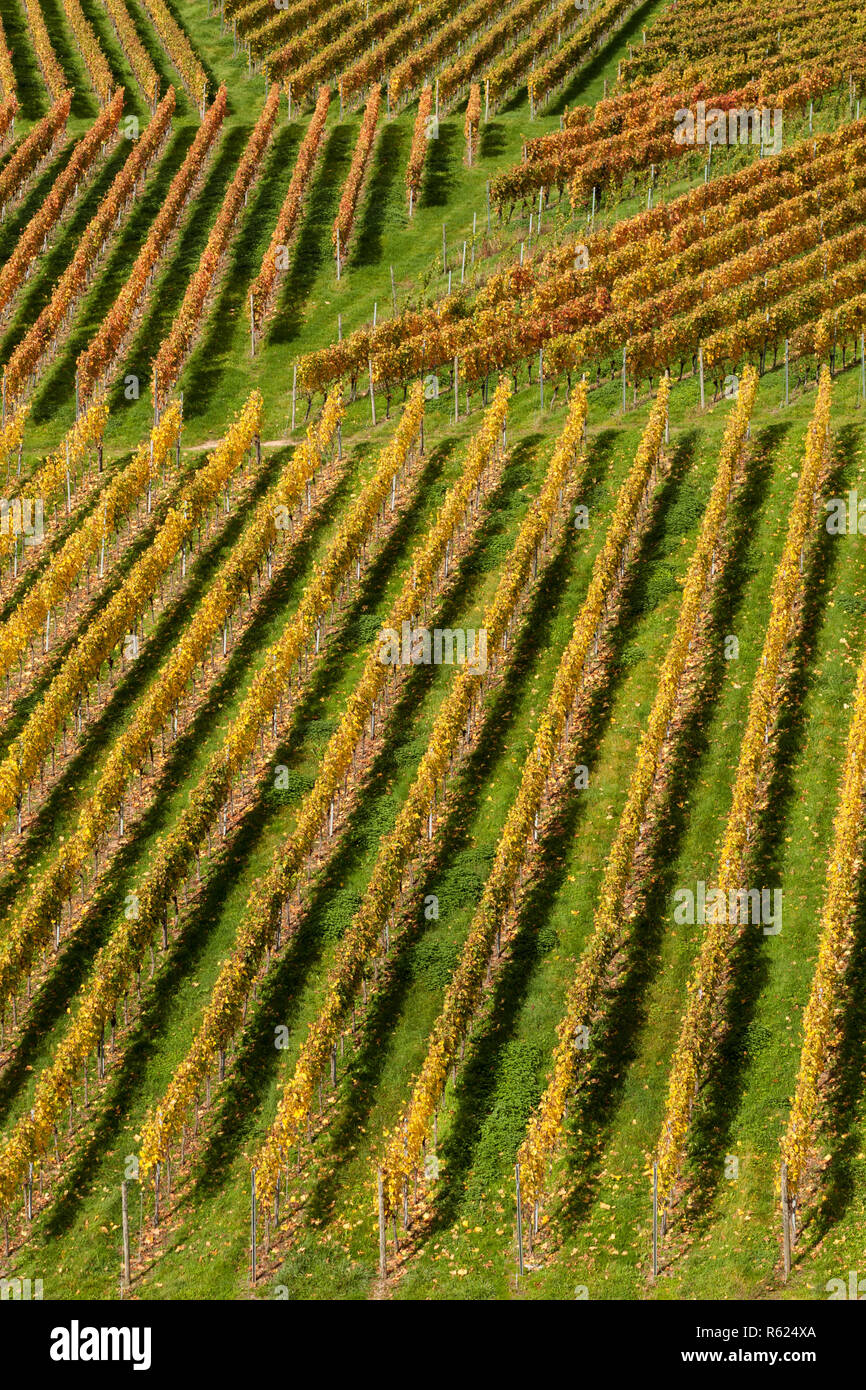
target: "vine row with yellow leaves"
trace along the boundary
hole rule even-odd
[[[757,374],[748,367],[743,375],[739,396],[725,431],[718,471],[697,543],[687,571],[676,628],[661,669],[653,704],[638,748],[624,806],[606,863],[592,928],[569,987],[564,1014],[558,1026],[552,1073],[518,1154],[523,1198],[533,1206],[543,1192],[548,1165],[559,1141],[568,1099],[578,1071],[580,1031],[591,1026],[598,1008],[610,964],[627,931],[624,907],[627,890],[633,876],[634,858],[678,702],[691,646],[697,633],[726,520],[730,492],[739,467],[757,387]],[[625,486],[637,494],[660,440],[660,422],[651,420],[636,461],[636,470]]]
[[[299,809],[295,828],[250,896],[234,950],[220,970],[209,1005],[191,1047],[153,1115],[149,1117],[142,1135],[141,1160],[146,1170],[168,1157],[171,1144],[183,1127],[184,1120],[216,1053],[223,1053],[241,1024],[249,991],[266,953],[281,942],[281,918],[299,884],[325,820],[332,826],[333,808],[355,764],[358,742],[363,740],[366,722],[379,713],[391,668],[380,660],[380,644],[377,638],[339,723],[323,754],[317,779]],[[449,491],[428,536],[420,543],[410,562],[411,572],[382,627],[398,631],[417,620],[437,583],[440,567],[447,573],[448,558],[455,537],[478,498],[484,477],[499,458],[510,389],[505,383],[498,390],[479,430],[471,441],[460,477]]]
[[[4,97],[0,91],[0,153],[5,153],[7,143],[14,135],[14,121],[19,109],[19,103],[14,93]],[[2,36],[0,36],[0,43],[2,43]],[[2,56],[2,50],[0,50],[0,56]]]
[[[148,169],[161,154],[170,133],[175,93],[170,89],[114,179],[80,238],[73,258],[60,278],[49,301],[20,343],[15,348],[4,370],[7,404],[26,394],[52,354],[90,284],[96,267],[104,255],[109,240],[134,202],[142,194]],[[124,90],[120,88],[111,102],[122,108]]]
[[[5,31],[0,17],[0,95],[4,100],[14,97],[16,90],[16,83],[10,50],[6,38]]]
[[[743,890],[748,850],[768,738],[777,707],[778,686],[803,585],[802,556],[814,520],[817,486],[828,457],[831,386],[830,372],[825,366],[821,372],[815,409],[807,431],[804,463],[799,478],[782,555],[773,577],[772,604],[760,665],[751,690],[749,710],[719,862],[718,885],[727,904],[729,893]],[[719,920],[709,921],[687,988],[686,1004],[677,1046],[671,1064],[666,1108],[657,1147],[658,1201],[660,1212],[668,1209],[685,1154],[693,1104],[705,1072],[727,961],[740,924],[728,922],[728,912],[713,913]]]
[[[360,563],[360,554],[389,498],[395,498],[397,478],[404,472],[420,437],[424,408],[423,390],[419,386],[412,392],[392,440],[382,454],[375,473],[362,490],[339,529],[321,567],[317,566],[292,619],[268,652],[239,711],[206,768],[175,828],[162,839],[138,896],[138,914],[120,921],[99,955],[74,1018],[51,1063],[36,1083],[33,1110],[19,1121],[0,1150],[0,1209],[8,1207],[29,1164],[38,1161],[50,1144],[56,1119],[72,1094],[78,1069],[93,1050],[140,967],[146,950],[162,923],[164,932],[169,903],[231,793],[232,786],[286,692],[320,621]]]
[[[151,20],[166,54],[179,73],[184,86],[196,103],[200,116],[204,116],[207,99],[207,75],[192,46],[184,29],[180,26],[163,0],[141,0]]]
[[[590,583],[589,593],[557,671],[552,693],[525,764],[517,795],[510,809],[478,907],[472,919],[458,965],[448,988],[404,1120],[388,1145],[382,1169],[387,1205],[395,1206],[402,1182],[416,1171],[432,1118],[441,1100],[449,1067],[454,1064],[459,1046],[478,1003],[493,944],[510,901],[553,763],[585,672],[585,661],[615,574],[612,569],[602,585]],[[587,390],[584,384],[574,393],[564,429],[556,446],[556,454],[569,462],[575,484],[585,476],[586,458],[582,451],[587,409]],[[595,616],[591,626],[584,620],[589,613]]]
[[[834,824],[833,843],[828,864],[817,959],[809,997],[802,1018],[802,1043],[796,1086],[781,1147],[786,1173],[788,1202],[792,1205],[799,1200],[804,1171],[808,1161],[819,1108],[819,1084],[833,1054],[838,1038],[837,1013],[846,966],[849,961],[862,863],[861,847],[864,785],[866,778],[866,656],[861,663],[853,698],[853,713],[849,730],[841,789]]]
[[[259,175],[274,133],[280,97],[280,88],[274,85],[246,144],[231,182],[226,192],[197,267],[188,284],[181,304],[166,336],[160,345],[153,366],[153,400],[157,412],[162,409],[178,380],[200,330],[208,304],[249,194]]]
[[[260,332],[273,299],[280,270],[287,270],[288,248],[298,227],[303,206],[321,148],[323,133],[330,102],[330,89],[323,85],[320,89],[312,118],[299,148],[292,177],[259,272],[251,288],[251,295],[254,330]]]
[[[236,422],[186,487],[153,539],[102,612],[95,617],[64,660],[63,664],[0,763],[0,822],[17,806],[20,827],[21,801],[58,734],[73,713],[80,724],[81,701],[87,689],[153,599],[170,568],[242,462],[260,429],[263,403],[259,392],[252,393]]]
[[[52,612],[69,596],[91,558],[102,550],[115,531],[119,522],[152,486],[157,479],[168,454],[179,438],[180,412],[176,410],[155,428],[149,441],[137,450],[130,463],[117,474],[100,495],[98,506],[52,557],[43,573],[6,620],[0,624],[0,681],[5,676],[36,634],[49,625]],[[78,420],[72,432],[76,437],[73,449],[85,449],[94,438],[102,438],[108,415],[107,403],[100,401]],[[57,463],[67,462],[61,452]]]
[[[254,1162],[257,1190],[265,1204],[273,1198],[280,1173],[309,1116],[314,1088],[338,1039],[341,1022],[350,1006],[381,936],[388,933],[394,902],[401,891],[405,872],[414,856],[424,824],[431,839],[437,788],[444,783],[467,728],[471,727],[475,706],[483,702],[485,673],[464,664],[438,711],[425,752],[392,831],[382,842],[363,901],[339,946],[329,977],[324,1001],[303,1042],[295,1068],[284,1084],[275,1118]],[[498,587],[482,619],[490,662],[495,665],[537,563],[539,548],[549,534],[562,507],[572,461],[571,456],[555,455],[540,494],[530,507],[503,568]]]
[[[156,108],[160,84],[159,75],[135,27],[125,0],[103,0],[103,4],[109,16],[130,67],[152,111]]]
[[[53,101],[57,102],[68,92],[70,85],[59,63],[49,35],[41,7],[37,0],[22,0],[30,32],[30,38],[44,82]]]
[[[50,190],[33,217],[22,231],[10,255],[0,270],[0,323],[4,320],[15,295],[31,274],[37,257],[47,247],[47,238],[72,203],[82,182],[93,168],[117,127],[121,113],[121,103],[105,107],[65,161]]]
[[[79,400],[84,403],[101,385],[106,384],[132,334],[145,305],[159,267],[168,254],[184,213],[201,181],[223,124],[227,107],[226,87],[221,85],[207,110],[181,165],[162,200],[160,208],[112,306],[105,314],[97,331],[77,359],[76,365]]]
[[[10,413],[0,426],[0,464],[5,470],[5,487],[7,497],[14,496],[17,488],[25,429],[30,409],[29,405],[25,405]],[[14,458],[16,473],[16,480],[10,489],[10,471]]]
[[[294,530],[294,512],[302,509],[305,494],[333,443],[343,410],[336,391],[328,399],[316,432],[311,430],[295,451],[275,484],[261,501],[243,535],[208,587],[201,605],[174,649],[159,677],[110,751],[98,781],[80,815],[74,834],[64,842],[59,858],[42,874],[11,922],[0,943],[0,1014],[53,936],[58,948],[64,901],[72,899],[76,882],[107,832],[118,810],[122,819],[126,789],[137,770],[142,769],[155,736],[171,715],[176,724],[178,709],[197,666],[204,662],[221,630],[225,641],[229,619],[260,566],[266,561],[270,572],[273,548],[282,535]],[[173,404],[153,432],[155,462],[169,448],[179,423],[179,408]],[[140,465],[148,467],[149,445],[140,450]],[[65,939],[76,929],[71,925]]]
[[[71,106],[72,94],[67,90],[61,93],[48,112],[30,131],[10,155],[0,174],[0,222],[11,206],[20,199],[32,178],[46,160],[52,156],[65,133]]]
[[[105,105],[110,101],[114,84],[113,76],[104,52],[100,44],[95,31],[85,15],[79,0],[62,0],[63,8],[94,92],[101,105]]]
[[[35,471],[27,481],[28,505],[31,509],[29,526],[35,529],[33,535],[22,543],[36,545],[40,543],[35,527],[34,507],[55,502],[61,491],[65,497],[67,515],[70,508],[72,495],[77,489],[79,467],[83,468],[93,449],[101,447],[108,418],[108,407],[103,397],[89,407],[73,424],[59,445]],[[13,525],[0,528],[0,557],[14,554],[16,575],[19,540],[18,529]],[[20,448],[29,406],[25,405],[18,410],[11,424],[10,441],[14,436]],[[21,491],[21,484],[16,480],[13,495]]]

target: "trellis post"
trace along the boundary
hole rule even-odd
[[[516,1198],[517,1242],[517,1255],[518,1273],[521,1278],[524,1274],[523,1239],[522,1220],[522,1200],[520,1178],[520,1165],[518,1162],[515,1166]]]
[[[791,1258],[790,1221],[787,1182],[787,1164],[783,1160],[780,1171],[783,1236],[784,1279],[786,1283],[790,1274]]]
[[[658,1165],[654,1161],[653,1166],[653,1218],[652,1241],[652,1275],[655,1280],[658,1274]]]
[[[789,403],[789,341],[787,337],[785,340],[785,356],[784,360],[785,372],[785,406],[787,407]]]
[[[251,1172],[251,1282],[255,1286],[257,1271],[257,1219],[256,1182],[256,1171],[254,1167]]]
[[[128,1184],[125,1179],[121,1184],[122,1226],[123,1256],[123,1269],[124,1287],[129,1288],[131,1281],[131,1270],[129,1224],[128,1197]]]
[[[387,1257],[385,1211],[383,1182],[381,1168],[377,1172],[378,1213],[379,1229],[379,1274],[384,1280],[387,1270]]]

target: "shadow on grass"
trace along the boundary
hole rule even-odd
[[[5,754],[14,738],[20,734],[24,725],[37,708],[79,637],[96,610],[104,607],[122,583],[132,566],[152,539],[154,527],[164,515],[167,508],[167,500],[163,496],[155,508],[151,523],[136,536],[120,559],[116,561],[99,592],[86,595],[81,609],[80,616],[59,641],[55,640],[36,676],[24,691],[14,697],[14,702],[3,724],[0,746]],[[80,521],[91,508],[83,507],[70,520],[70,525],[63,531],[74,531],[76,520]],[[71,722],[72,711],[67,716]],[[38,571],[32,578],[38,579]]]
[[[562,851],[579,822],[580,798],[572,798],[543,842],[540,872],[520,909],[517,931],[507,959],[496,978],[491,1006],[476,1035],[454,1097],[455,1110],[444,1145],[439,1141],[449,1175],[448,1189],[438,1196],[433,1231],[439,1233],[452,1223],[466,1188],[499,1180],[515,1157],[533,1107],[541,1094],[550,1058],[544,1048],[532,1049],[535,1078],[502,1073],[531,977],[542,955],[557,944],[544,938],[544,915],[562,885],[565,863]],[[658,930],[651,925],[663,916],[677,843],[684,829],[684,815],[675,804],[668,804],[649,849],[648,860],[654,865],[663,860],[670,866],[648,899],[642,899],[626,975],[617,990],[611,1011],[593,1039],[594,1072],[570,1125],[569,1164],[570,1193],[565,1210],[566,1218],[576,1222],[589,1206],[595,1184],[591,1160],[600,1150],[642,1019],[646,985],[658,953]],[[693,438],[681,440],[673,468],[659,495],[656,514],[642,548],[643,562],[634,563],[623,602],[623,619],[609,634],[616,660],[622,655],[637,614],[646,609],[666,517],[686,494]],[[700,695],[679,740],[672,780],[679,788],[695,776],[706,744],[705,705]],[[723,632],[740,597],[747,568],[741,558],[730,562],[713,603],[714,629]],[[767,470],[753,470],[750,483],[735,504],[734,515],[751,515],[767,483]],[[593,728],[596,746],[601,733],[602,702],[609,698],[610,682],[594,701]],[[703,683],[704,691],[717,689],[717,672],[707,671]],[[574,1132],[577,1122],[583,1129],[579,1139]]]
[[[460,864],[468,849],[468,828],[507,734],[511,705],[531,676],[538,651],[550,637],[550,629],[561,605],[549,597],[554,590],[562,600],[573,534],[566,532],[558,553],[550,557],[524,623],[504,683],[497,688],[487,710],[480,739],[459,776],[448,813],[440,829],[435,859],[411,894],[420,904],[433,887],[438,895],[458,894],[466,889]],[[312,1186],[306,1213],[318,1221],[334,1203],[342,1169],[351,1161],[351,1141],[369,1111],[390,1050],[379,1042],[404,1013],[406,994],[416,974],[417,949],[425,938],[421,934],[425,925],[419,918],[408,927],[388,961],[388,971],[367,1013],[358,1047],[351,1057],[351,1085],[343,1084],[340,1094],[341,1108],[335,1128],[322,1138],[333,1167]],[[395,713],[396,725],[389,726],[388,749],[373,769],[387,773],[389,763],[400,762],[400,747],[411,733],[413,705],[406,695]],[[473,568],[479,556],[491,553],[485,532],[504,534],[494,518],[489,518],[472,551]],[[513,494],[507,472],[497,497],[490,500],[490,508],[496,510],[499,498]],[[328,872],[331,885],[343,880],[346,866],[340,863]],[[481,892],[480,877],[473,892]],[[267,1062],[263,1047],[262,1064]]]
[[[120,558],[112,562],[103,585],[97,590],[86,594],[75,620],[59,641],[55,639],[49,654],[26,689],[13,695],[11,707],[0,729],[0,752],[5,751],[34,710],[97,609],[104,608],[143,552],[152,542],[170,507],[195,476],[204,457],[198,454],[182,462],[180,472],[155,494],[152,512]],[[60,551],[70,535],[77,531],[99,503],[99,493],[95,492],[83,499],[80,505],[62,522],[38,561],[22,578],[0,611],[0,622],[19,604],[43,573],[50,559]],[[103,487],[121,472],[130,459],[128,455],[113,461],[103,474]],[[266,467],[266,476],[270,476],[270,459]]]
[[[211,728],[219,707],[235,694],[250,664],[262,645],[261,626],[286,606],[286,590],[294,587],[307,571],[316,541],[311,534],[297,548],[263,603],[254,623],[244,634],[192,723],[176,741],[155,786],[151,807],[136,828],[135,840],[124,847],[117,859],[112,888],[101,891],[91,913],[95,919],[86,926],[92,943],[80,939],[75,945],[76,963],[69,952],[70,976],[66,988],[75,991],[84,980],[94,955],[121,906],[127,883],[140,855],[140,842],[163,832],[167,827],[166,802],[159,796],[187,772],[196,749]],[[174,946],[167,968],[158,973],[133,1025],[121,1064],[110,1072],[108,1084],[100,1093],[100,1111],[89,1124],[71,1164],[72,1185],[46,1213],[40,1231],[47,1241],[68,1228],[75,1219],[76,1196],[93,1181],[106,1147],[117,1134],[129,1107],[123,1103],[141,1085],[148,1060],[158,1047],[164,1024],[176,1002],[176,971],[183,972],[198,952],[210,922],[197,920],[197,931]],[[53,1017],[63,1011],[64,999],[54,1004]],[[44,1025],[33,1029],[34,1041],[44,1033]],[[342,492],[348,485],[348,474],[337,485]]]
[[[143,125],[149,118],[150,112],[106,9],[98,0],[81,0],[82,9],[88,22],[91,26],[104,53],[116,85],[123,85],[125,90],[124,107],[124,117],[134,113]]]
[[[72,32],[67,26],[59,0],[39,0],[49,37],[57,59],[68,81],[69,88],[72,92],[71,117],[94,119],[99,110],[98,100],[91,86],[86,66],[78,51]],[[32,44],[32,38],[28,37],[28,42]]]
[[[588,87],[595,81],[599,79],[618,51],[625,52],[628,41],[635,38],[645,23],[648,13],[657,5],[657,0],[648,0],[620,27],[616,30],[589,64],[577,70],[573,78],[565,84],[564,88],[551,102],[547,109],[548,115],[560,115],[568,106],[574,106]]]
[[[462,138],[456,124],[441,121],[438,128],[438,138],[430,141],[419,198],[419,207],[443,206],[448,203],[459,178]]]
[[[63,546],[71,534],[84,524],[85,519],[91,515],[98,502],[98,494],[91,494],[84,497],[68,516],[63,515],[57,523],[53,535],[41,549],[37,558],[12,584],[0,597],[0,623],[5,623],[43,573],[49,562]],[[113,474],[115,467],[121,468],[129,460],[127,456],[114,461],[105,471],[105,479]]]
[[[206,245],[212,226],[249,134],[244,126],[228,128],[206,176],[204,185],[185,214],[168,264],[152,289],[146,307],[144,319],[117,368],[115,383],[109,394],[110,410],[122,414],[126,401],[124,393],[124,374],[131,367],[138,377],[142,394],[151,376],[152,362],[169,331]]]
[[[2,0],[0,7],[7,44],[11,54],[13,70],[16,82],[16,93],[21,109],[21,117],[26,120],[37,120],[46,114],[52,104],[41,75],[23,9],[15,0]]]
[[[480,155],[481,159],[494,159],[501,156],[507,145],[507,131],[504,124],[492,119],[481,126]]]
[[[243,213],[228,267],[223,276],[217,299],[209,314],[205,333],[192,354],[184,372],[185,394],[185,418],[191,421],[205,414],[224,377],[226,346],[231,342],[237,321],[241,319],[249,323],[249,289],[265,254],[285,191],[281,172],[292,165],[299,141],[300,127],[294,123],[277,132],[269,159],[256,188],[252,205]]]
[[[196,44],[182,16],[182,6],[175,0],[163,0],[166,6],[178,26],[185,34],[198,62],[205,72],[207,79],[207,91],[212,96],[218,90],[219,80]],[[232,115],[231,83],[227,89],[228,100],[227,114]],[[176,72],[172,67],[170,80],[179,85]],[[190,97],[190,109],[195,110],[194,103]],[[265,99],[262,95],[262,105]]]
[[[405,125],[390,123],[385,125],[377,145],[355,243],[350,245],[349,265],[364,266],[378,264],[382,255],[383,232],[388,211],[389,198],[406,162],[411,134]]]
[[[197,108],[181,82],[178,71],[173,67],[155,30],[142,9],[133,4],[128,3],[126,7],[138,36],[159,76],[159,92],[163,95],[170,85],[175,86],[176,100],[175,114],[177,119],[198,118]],[[217,83],[209,83],[209,92],[212,96],[217,89]]]
[[[331,224],[336,214],[340,191],[351,157],[353,131],[349,125],[338,125],[330,132],[317,167],[317,172],[305,206],[303,219],[295,245],[290,267],[279,293],[275,310],[268,325],[267,342],[274,344],[287,344],[299,337],[303,328],[305,304],[325,259],[331,257]]]
[[[0,264],[4,263],[11,255],[16,244],[46,199],[61,170],[69,161],[72,143],[68,142],[45,166],[29,188],[19,203],[7,211],[0,226]],[[5,167],[9,154],[0,161],[0,171]]]
[[[176,499],[179,488],[168,491],[160,497],[147,526],[140,532],[121,559],[115,563],[105,586],[87,599],[75,624],[51,652],[50,659],[40,671],[38,677],[18,702],[4,725],[2,747],[6,748],[34,712],[86,627],[96,612],[104,609],[143,552],[149,547],[170,506]],[[87,766],[76,750],[70,763],[62,772],[26,830],[26,842],[0,883],[0,912],[8,911],[12,897],[20,890],[26,873],[35,864],[63,827],[67,796],[78,784],[70,779],[79,777]],[[133,697],[141,683],[132,670],[115,688],[99,720],[114,718],[114,699],[123,701],[131,693]],[[90,745],[91,729],[99,727],[99,722],[85,731],[83,747],[90,756],[104,745],[100,737],[96,747]],[[191,572],[192,587],[183,593],[182,604],[194,599],[200,588]],[[253,495],[258,497],[262,486],[256,485]],[[76,521],[72,517],[69,529],[74,529]],[[120,684],[124,687],[125,695],[120,694]],[[113,738],[111,730],[106,737]]]

